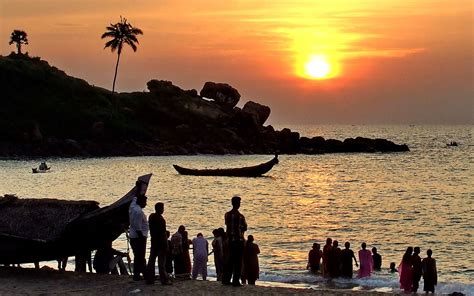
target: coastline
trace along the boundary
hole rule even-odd
[[[335,289],[326,289],[316,290],[304,288],[283,287],[266,283],[262,285],[252,286],[247,285],[240,288],[229,286],[224,286],[217,282],[213,281],[190,280],[176,281],[170,286],[162,286],[158,282],[153,285],[146,285],[143,281],[135,282],[128,276],[106,275],[89,273],[61,272],[55,270],[43,269],[38,270],[27,268],[0,267],[0,295],[37,295],[41,294],[94,295],[149,295],[159,293],[165,295],[187,295],[192,291],[193,295],[292,295],[296,294],[313,295],[353,295],[357,296],[362,295],[376,296],[391,295],[403,295],[402,293],[347,290]]]

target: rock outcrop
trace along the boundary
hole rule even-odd
[[[218,104],[226,108],[231,109],[236,106],[239,101],[241,96],[239,92],[234,88],[228,84],[224,83],[206,82],[200,92],[200,96],[214,100]]]
[[[299,133],[286,128],[279,131],[270,126],[263,126],[271,113],[270,107],[251,101],[247,102],[242,109],[236,106],[240,99],[240,93],[229,84],[206,82],[199,96],[196,90],[184,90],[169,81],[151,79],[147,84],[149,92],[115,93],[90,85],[86,81],[69,76],[38,58],[13,55],[8,57],[0,57],[1,88],[0,105],[0,157],[41,156],[62,156],[66,157],[85,156],[171,155],[204,153],[211,154],[286,154],[304,153],[308,154],[354,152],[396,152],[409,150],[406,145],[399,145],[384,139],[351,138],[343,140],[301,137]]]

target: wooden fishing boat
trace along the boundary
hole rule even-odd
[[[258,165],[246,167],[238,168],[214,169],[195,169],[185,168],[177,165],[173,165],[173,166],[179,174],[185,175],[204,176],[220,176],[243,177],[257,177],[262,175],[266,173],[272,169],[274,165],[278,163],[278,155],[275,155],[275,157],[269,161]]]
[[[27,263],[41,261],[55,260],[59,258],[77,255],[94,250],[106,243],[114,240],[127,230],[129,225],[128,209],[138,189],[134,186],[126,195],[110,205],[100,208],[96,201],[73,201],[53,199],[26,199],[9,196],[0,197],[0,264]],[[145,193],[152,174],[148,174],[137,178],[142,183],[141,193]]]

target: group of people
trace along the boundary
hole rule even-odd
[[[237,195],[232,198],[232,210],[226,213],[224,219],[227,230],[220,228],[213,230],[212,252],[209,252],[209,243],[200,232],[190,241],[184,225],[179,226],[178,231],[170,237],[170,233],[166,228],[166,222],[163,216],[164,210],[164,204],[160,202],[155,204],[155,211],[147,218],[143,211],[147,203],[147,197],[141,193],[141,182],[137,180],[136,189],[136,194],[129,208],[129,216],[130,224],[129,235],[134,257],[133,272],[133,279],[138,281],[144,278],[147,284],[153,284],[155,280],[155,265],[158,258],[159,279],[163,285],[173,284],[171,275],[174,271],[175,278],[189,279],[190,275],[195,280],[200,273],[204,281],[207,277],[207,268],[208,256],[213,253],[218,280],[227,285],[240,286],[244,283],[255,284],[259,274],[258,261],[259,248],[254,242],[253,236],[249,235],[246,241],[243,234],[248,230],[245,218],[239,211],[241,198]],[[148,232],[151,238],[150,254],[147,263],[145,257]],[[193,245],[193,265],[189,256],[190,245]]]
[[[356,267],[360,265],[358,273],[358,278],[370,277],[372,271],[380,271],[382,264],[382,257],[378,252],[376,247],[372,247],[372,252],[368,250],[365,242],[361,243],[361,248],[358,252],[359,264],[357,261],[355,254],[350,248],[350,243],[345,241],[345,249],[341,250],[338,246],[338,241],[327,238],[326,243],[322,250],[319,243],[314,243],[312,248],[308,254],[308,259],[307,268],[316,273],[320,273],[325,277],[331,278],[340,277],[352,278],[353,274],[353,260],[355,263]],[[408,247],[397,270],[394,262],[390,262],[390,272],[394,273],[398,271],[400,278],[400,288],[407,292],[412,292],[416,293],[419,287],[419,282],[422,276],[424,280],[424,292],[434,292],[437,278],[436,260],[432,257],[432,249],[427,249],[427,257],[422,260],[419,255],[420,251],[420,247]]]
[[[423,290],[427,293],[430,292],[434,293],[437,282],[437,275],[436,260],[432,256],[432,249],[427,249],[427,256],[422,260],[419,255],[421,251],[419,247],[408,247],[403,257],[398,270],[400,277],[400,288],[407,292],[412,292],[416,293],[419,287],[419,282],[422,276],[424,280],[424,286]]]
[[[350,242],[345,242],[344,246],[345,248],[341,250],[338,241],[327,238],[323,249],[320,248],[320,244],[314,242],[312,249],[309,251],[307,268],[314,272],[320,272],[324,277],[333,278],[339,277],[352,278],[353,274],[353,262],[355,262],[356,267],[360,265],[358,276],[359,278],[368,277],[370,276],[373,270],[380,270],[382,263],[382,258],[375,247],[372,248],[372,253],[368,250],[365,242],[361,244],[361,248],[358,252],[359,264],[354,253],[350,248]]]

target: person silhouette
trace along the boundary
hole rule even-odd
[[[341,275],[344,277],[348,278],[352,278],[353,274],[353,270],[352,261],[353,259],[355,262],[356,267],[358,267],[358,264],[355,256],[353,251],[350,248],[350,244],[349,242],[345,242],[345,249],[341,251]]]
[[[419,255],[420,253],[420,249],[419,247],[415,247],[413,251],[413,254],[411,259],[412,269],[412,292],[416,293],[419,287],[419,282],[421,278],[422,274],[422,263],[421,259]]]
[[[437,274],[436,261],[432,256],[432,250],[428,248],[427,253],[427,257],[422,260],[422,269],[424,282],[424,286],[423,290],[427,293],[430,292],[434,293],[435,291],[435,287],[437,284]]]
[[[373,269],[377,271],[379,271],[381,270],[382,262],[382,256],[377,252],[377,248],[375,247],[373,247],[372,250],[372,257],[374,264]]]
[[[231,284],[231,277],[232,279],[232,285],[237,287],[242,286],[239,281],[241,274],[242,262],[244,246],[244,232],[247,231],[247,224],[244,216],[239,211],[241,203],[241,199],[238,195],[231,198],[232,208],[233,209],[225,214],[224,218],[227,230],[226,231],[229,244],[229,258],[228,265],[225,269],[223,280],[223,284],[227,285]]]

